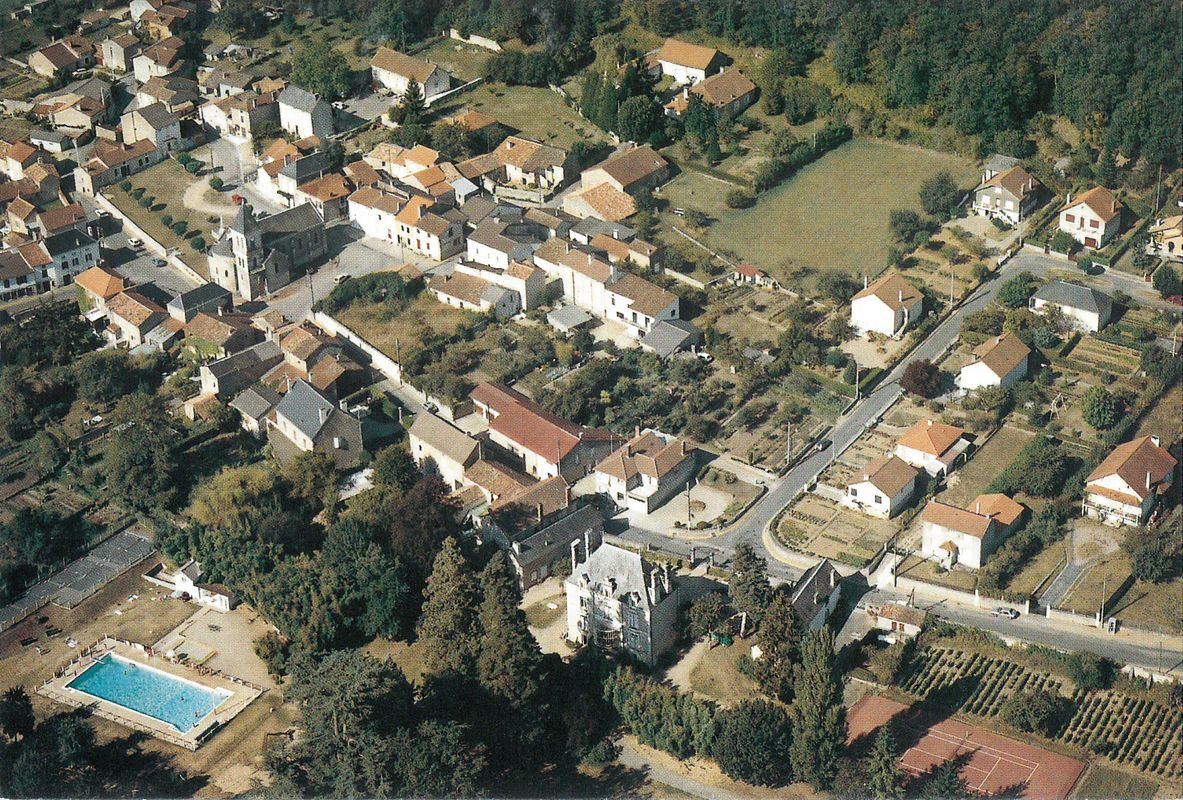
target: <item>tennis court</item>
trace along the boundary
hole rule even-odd
[[[848,741],[852,744],[864,736],[869,736],[890,719],[894,719],[897,737],[902,746],[909,745],[901,758],[901,767],[911,776],[925,774],[948,761],[957,759],[961,765],[959,773],[969,789],[985,794],[1048,800],[1065,800],[1086,768],[1082,762],[950,718],[934,723],[910,707],[881,697],[867,696],[854,705],[848,713]]]

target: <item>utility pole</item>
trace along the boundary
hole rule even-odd
[[[1100,623],[1103,630],[1105,625],[1105,601],[1107,594],[1107,574],[1103,578],[1103,590],[1100,602]]]
[[[786,463],[791,462],[792,456],[792,445],[793,441],[792,436],[792,424],[790,421],[787,425],[787,438]]]
[[[860,372],[858,364],[856,360],[854,363],[855,371],[855,376],[856,380],[855,384],[856,394],[855,399],[857,402],[860,398]]]
[[[397,337],[395,341],[396,349],[396,358],[395,360],[399,367],[398,374],[398,385],[400,388],[402,384],[401,377],[401,371],[402,369],[401,364],[400,341]]]
[[[688,517],[687,524],[687,529],[691,529],[692,519],[692,514],[690,493],[691,485],[690,481],[687,481],[686,488],[687,512]]]
[[[316,302],[314,287],[312,279],[312,273],[307,271],[306,275],[308,280],[308,285],[310,294],[311,304],[314,306]]]

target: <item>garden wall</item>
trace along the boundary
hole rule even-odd
[[[381,352],[362,337],[329,315],[318,311],[311,311],[308,317],[314,324],[331,335],[340,337],[350,342],[370,357],[372,366],[388,378],[401,382],[402,378],[400,365],[388,356]]]

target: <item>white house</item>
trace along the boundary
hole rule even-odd
[[[1145,252],[1160,259],[1176,262],[1183,262],[1183,215],[1173,215],[1175,216],[1157,218],[1149,230],[1149,238],[1147,242]]]
[[[868,609],[875,618],[875,627],[880,630],[887,631],[899,637],[910,638],[918,635],[925,623],[927,616],[927,611],[905,604],[903,600],[883,604],[879,608]]]
[[[511,223],[492,217],[487,217],[467,237],[467,256],[469,260],[492,267],[504,270],[514,261],[526,261],[536,248],[536,243],[517,239],[507,235]]]
[[[914,494],[919,470],[896,456],[888,455],[868,463],[861,472],[855,474],[848,485],[843,503],[870,515],[886,519],[892,517],[908,504]]]
[[[779,288],[779,283],[762,270],[749,263],[742,263],[737,265],[731,274],[731,281],[737,285],[750,285],[760,288],[775,289]]]
[[[602,318],[609,305],[607,284],[617,271],[613,265],[599,258],[596,254],[585,249],[579,249],[569,241],[553,236],[533,253],[533,261],[551,277],[560,279],[564,298],[567,302]]]
[[[450,87],[450,74],[437,65],[413,57],[384,46],[378,49],[371,62],[371,71],[374,84],[382,86],[396,96],[401,97],[406,91],[411,80],[418,83],[422,89],[424,99],[428,105],[435,97],[448,91]]]
[[[145,574],[144,578],[150,582],[172,590],[176,594],[186,597],[191,601],[208,607],[223,613],[228,613],[238,605],[238,599],[232,591],[223,584],[203,582],[200,579],[203,573],[201,564],[194,560],[190,560],[171,574],[163,574],[163,565],[159,565]]]
[[[979,496],[964,509],[934,500],[930,501],[922,513],[922,554],[948,569],[956,565],[971,569],[979,569],[988,557],[1018,525],[1026,509],[1022,505],[1003,494],[984,494]]]
[[[649,62],[654,71],[659,71],[661,75],[671,77],[675,84],[693,84],[703,80],[721,68],[726,58],[721,52],[712,48],[693,44],[672,38],[667,38],[660,49],[650,57]]]
[[[876,333],[889,337],[898,336],[911,324],[920,318],[923,312],[924,297],[921,291],[898,273],[891,273],[878,279],[853,296],[851,303],[851,324],[857,334],[861,336]]]
[[[975,348],[973,360],[961,368],[955,383],[963,390],[970,391],[985,387],[995,387],[1008,388],[1026,375],[1030,350],[1015,333],[1011,332],[1001,336],[993,337]]]
[[[465,246],[464,231],[464,218],[454,209],[438,204],[430,198],[416,196],[410,198],[396,215],[398,243],[409,250],[437,261],[442,261],[463,251]]]
[[[417,415],[409,431],[410,454],[420,470],[438,475],[448,487],[454,490],[466,484],[465,473],[479,458],[479,442],[427,410]]]
[[[918,421],[898,439],[894,449],[894,455],[913,466],[927,471],[930,475],[935,476],[948,472],[965,453],[971,444],[963,429],[928,419],[923,419]]]
[[[1059,230],[1068,233],[1078,242],[1086,248],[1102,248],[1119,233],[1122,225],[1123,204],[1105,187],[1097,186],[1073,199],[1070,192],[1067,198],[1066,203],[1059,216]]]
[[[572,542],[572,573],[564,582],[567,604],[567,640],[579,644],[590,645],[611,654],[623,654],[651,667],[677,642],[677,619],[684,595],[675,576],[671,574],[668,563],[659,567],[638,554],[610,544],[602,544],[580,563],[575,563],[579,542]]]
[[[658,321],[679,319],[679,300],[678,296],[632,273],[618,273],[606,284],[608,306],[600,312],[600,316],[625,323],[631,335],[641,339]]]
[[[1178,462],[1160,443],[1158,436],[1146,436],[1117,446],[1087,478],[1082,513],[1113,526],[1144,524],[1151,516],[1160,497],[1168,491],[1173,483]]]
[[[1028,217],[1039,204],[1039,197],[1044,188],[1040,182],[1021,167],[1015,166],[1003,172],[992,175],[987,172],[983,172],[983,181],[974,193],[972,209],[977,215],[998,219],[1013,225]]]
[[[323,141],[334,133],[334,113],[331,104],[313,93],[290,84],[278,95],[280,128],[297,139],[318,135]]]
[[[1054,307],[1070,320],[1077,329],[1086,332],[1097,332],[1109,322],[1112,312],[1112,301],[1109,296],[1095,289],[1066,281],[1056,281],[1042,286],[1030,299],[1028,308],[1037,313],[1046,313],[1045,308]]]
[[[694,449],[684,441],[652,429],[639,432],[622,447],[597,464],[595,470],[597,492],[608,497],[618,506],[634,511],[648,514],[665,504],[674,495],[687,488],[695,469]]]
[[[406,201],[406,196],[393,194],[371,187],[364,187],[358,189],[349,196],[347,203],[349,220],[361,230],[366,236],[392,242],[398,242],[399,223],[397,216]]]

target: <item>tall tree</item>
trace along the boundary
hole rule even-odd
[[[870,753],[868,767],[871,791],[878,800],[897,800],[903,797],[902,779],[899,764],[900,755],[892,721],[888,720],[879,730]]]
[[[927,782],[922,795],[926,800],[958,800],[971,797],[964,780],[960,777],[958,763],[954,760],[950,760],[941,765]]]
[[[745,542],[739,545],[734,553],[732,575],[729,585],[729,593],[732,606],[739,612],[747,612],[752,623],[759,623],[772,598],[772,590],[767,571],[767,562],[751,545]]]
[[[833,633],[827,626],[808,634],[801,643],[801,662],[795,670],[793,702],[789,710],[794,724],[794,736],[790,751],[790,757],[795,777],[808,782],[819,790],[828,788],[837,772],[838,763],[846,742],[845,710],[842,703],[842,686],[835,661]]]
[[[22,739],[33,733],[35,722],[35,717],[30,698],[23,687],[18,686],[7,689],[0,700],[0,731],[11,740]]]
[[[789,703],[792,697],[794,669],[799,657],[801,634],[789,592],[781,590],[775,592],[760,625],[759,643],[762,653],[756,664],[756,677],[766,695]]]
[[[109,488],[114,496],[141,511],[171,508],[179,497],[181,474],[177,449],[177,437],[158,399],[145,395],[129,395],[120,401],[112,415],[115,428],[108,441],[103,462]]]
[[[781,707],[762,701],[749,700],[722,714],[712,754],[726,775],[735,779],[762,786],[781,786],[792,778],[788,756],[791,746],[792,732],[789,718]]]
[[[480,682],[486,689],[518,706],[531,703],[536,699],[542,684],[542,654],[527,625],[526,617],[519,607],[520,596],[513,576],[502,552],[497,552],[479,576],[482,599],[479,615],[480,651],[477,661],[477,672]]]
[[[418,635],[428,670],[433,673],[455,672],[461,675],[474,675],[480,642],[477,626],[480,602],[480,589],[477,579],[455,540],[449,536],[436,557],[431,574],[427,581],[424,604],[418,626]]]

